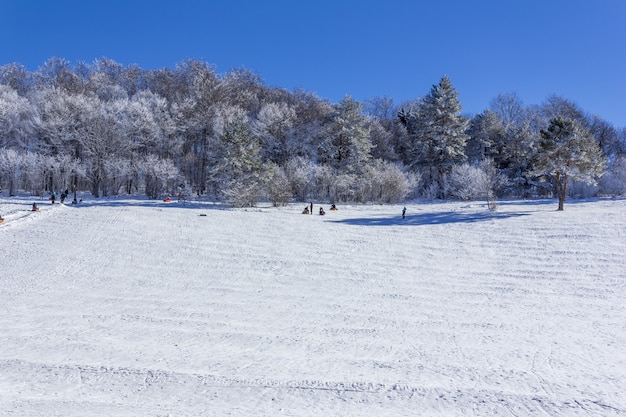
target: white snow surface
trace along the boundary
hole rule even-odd
[[[346,205],[324,216],[300,214],[305,205],[235,209],[200,201],[183,204],[132,198],[92,200],[76,205],[41,202],[41,212],[31,212],[32,197],[0,197],[0,213],[7,220],[0,225],[0,416],[10,416],[626,416],[626,199],[567,201],[563,212],[556,211],[556,200],[502,201],[494,213],[479,202],[415,202],[407,206],[407,219],[401,219],[399,205]]]

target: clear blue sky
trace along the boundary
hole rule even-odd
[[[173,67],[185,59],[200,59],[214,65],[220,74],[235,68],[246,68],[258,74],[266,85],[291,89],[301,88],[336,103],[347,95],[359,100],[386,95],[398,103],[425,95],[444,74],[449,76],[459,93],[464,113],[473,114],[483,111],[497,94],[515,92],[527,104],[540,104],[548,95],[555,94],[574,101],[589,113],[597,114],[618,127],[626,127],[626,0],[319,0],[313,1],[283,0],[0,0],[0,66],[15,61],[33,72],[51,56],[91,63],[97,58],[106,57],[126,66],[136,64],[145,69]]]

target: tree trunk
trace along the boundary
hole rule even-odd
[[[568,175],[557,172],[556,179],[556,185],[558,201],[558,211],[564,211],[564,203],[566,198],[567,192]]]

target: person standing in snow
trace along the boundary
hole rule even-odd
[[[313,204],[311,201],[310,205],[310,209],[309,213],[312,214],[313,212]]]
[[[405,219],[406,207],[403,207],[402,214],[402,218]]]

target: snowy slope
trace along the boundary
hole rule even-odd
[[[0,213],[7,219],[0,227],[0,415],[33,416],[533,416],[626,416],[626,200],[568,201],[564,212],[556,212],[556,201],[504,201],[493,214],[480,203],[409,204],[405,221],[400,218],[401,206],[347,206],[325,216],[300,214],[303,203],[283,208],[227,209],[200,201],[186,205],[130,199],[91,201],[75,206],[43,204],[40,213],[29,212],[33,200],[0,198]]]

